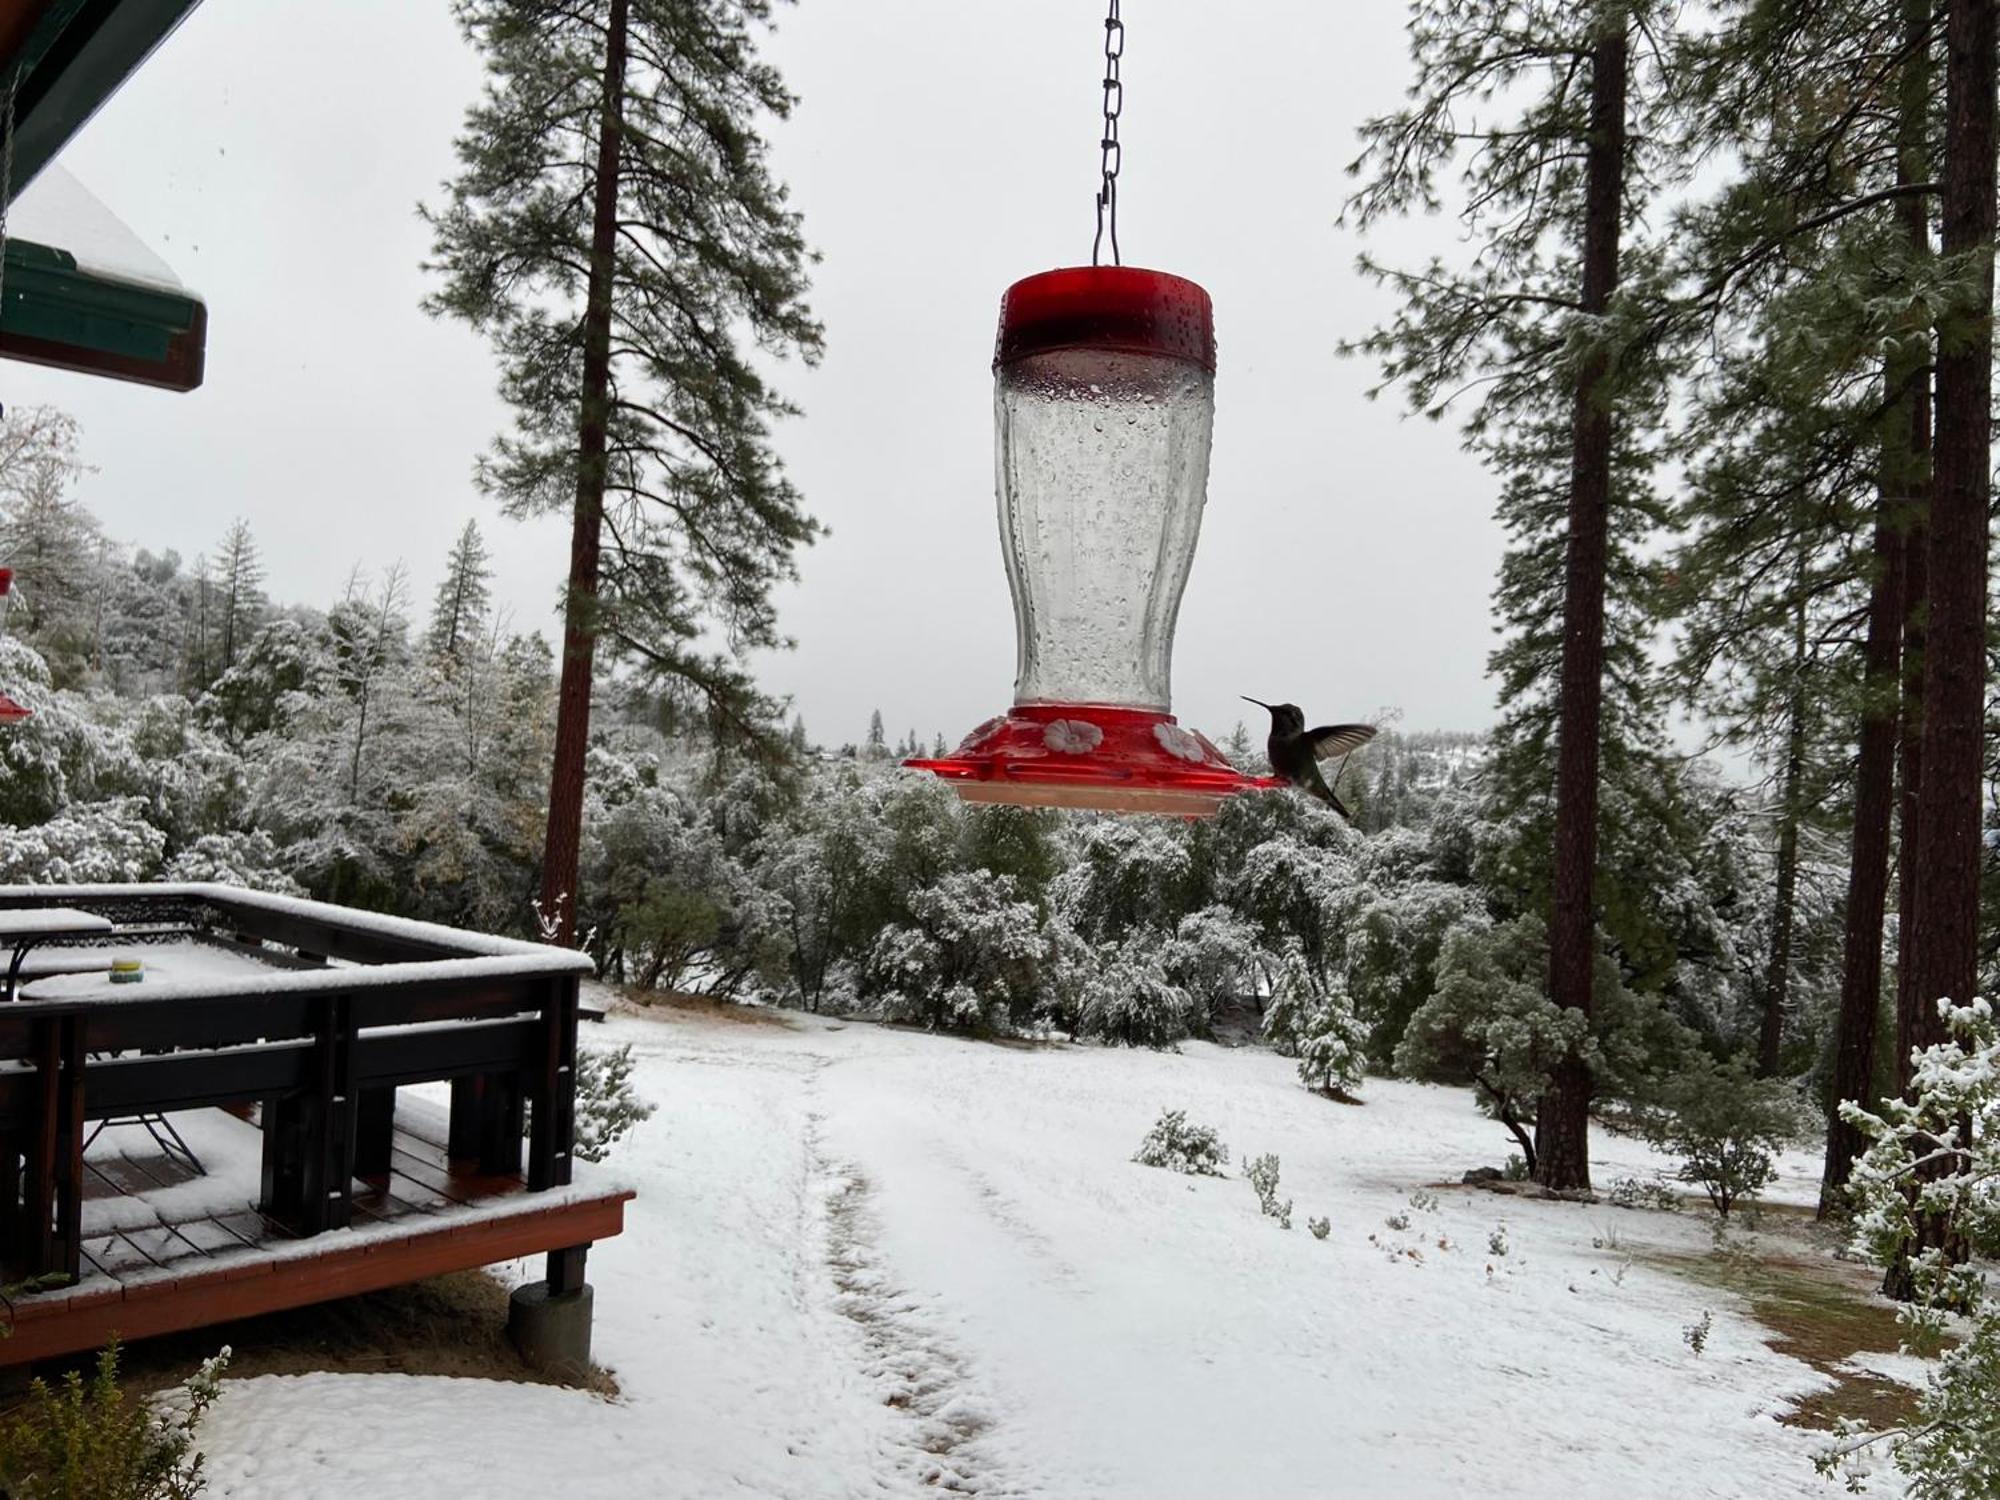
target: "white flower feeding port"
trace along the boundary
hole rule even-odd
[[[1167,273],[1120,266],[1088,266],[1050,271],[1015,283],[1003,299],[995,360],[996,482],[1001,542],[1018,627],[1015,706],[974,730],[951,756],[905,763],[949,779],[965,801],[1197,816],[1213,813],[1228,795],[1282,784],[1243,775],[1202,735],[1177,723],[1171,712],[1171,654],[1178,609],[1191,568],[1205,502],[1213,417],[1215,350],[1211,301],[1200,285]]]

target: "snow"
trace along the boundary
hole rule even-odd
[[[38,941],[54,938],[103,934],[112,931],[112,924],[107,919],[78,910],[60,907],[39,907],[19,910],[0,910],[0,947],[16,945],[24,941]]]
[[[110,1196],[86,1200],[81,1214],[84,1249],[115,1231],[126,1233],[254,1210],[260,1196],[262,1143],[259,1129],[218,1108],[173,1113],[168,1117],[206,1169],[206,1175],[137,1196]],[[565,1187],[482,1200],[469,1205],[428,1203],[420,1228],[427,1230],[537,1213],[625,1188],[622,1173],[589,1163],[573,1163],[573,1182]],[[412,1232],[408,1219],[386,1222],[358,1218],[352,1227],[329,1234],[291,1240],[272,1240],[253,1250],[215,1252],[208,1263],[236,1260],[263,1265],[313,1258],[369,1241],[395,1238]],[[443,1141],[447,1121],[442,1110],[406,1089],[398,1096],[398,1127],[429,1139]],[[143,1126],[127,1124],[101,1130],[87,1152],[88,1159],[106,1159],[145,1145]],[[122,1270],[117,1279],[128,1288],[176,1276],[175,1267]],[[95,1292],[107,1279],[89,1270],[73,1290],[80,1295]],[[72,1291],[60,1290],[40,1297],[65,1298]]]
[[[1814,1497],[1829,1493],[1808,1462],[1821,1439],[1774,1418],[1825,1378],[1775,1352],[1733,1299],[1629,1258],[1636,1252],[1705,1253],[1708,1230],[1697,1217],[1540,1202],[1436,1185],[1437,1207],[1410,1205],[1411,1192],[1505,1157],[1507,1140],[1462,1091],[1370,1080],[1364,1108],[1343,1107],[1299,1088],[1290,1062],[1263,1051],[1188,1044],[1181,1053],[993,1045],[858,1024],[673,1013],[611,1018],[602,1040],[634,1044],[639,1086],[659,1110],[618,1147],[611,1165],[639,1189],[622,1236],[592,1251],[597,1356],[621,1382],[615,1403],[563,1389],[394,1375],[314,1375],[231,1382],[204,1432],[216,1497],[407,1493],[418,1475],[426,1496],[850,1497],[950,1492],[1049,1497],[1394,1496]],[[1234,1157],[1277,1152],[1300,1229],[1280,1230],[1241,1179],[1181,1178],[1128,1160],[1163,1107],[1219,1128]],[[1659,1172],[1646,1147],[1598,1137],[1600,1178]],[[1680,1334],[1707,1309],[1716,1317],[1705,1355],[1694,1356]],[[1810,1176],[1804,1157],[1784,1162],[1792,1192]],[[1323,1213],[1334,1226],[1323,1243],[1302,1228]],[[1489,1254],[1488,1236],[1503,1224],[1510,1253]]]
[[[10,208],[9,235],[71,253],[79,268],[92,274],[184,296],[188,291],[168,265],[108,208],[61,166],[53,163],[46,167]]]
[[[588,973],[590,965],[581,954],[533,943],[376,912],[224,884],[196,882],[155,882],[123,884],[35,885],[0,885],[0,899],[40,900],[54,896],[87,901],[121,900],[136,897],[188,898],[220,902],[318,921],[333,922],[352,930],[447,946],[465,953],[494,956],[508,955],[545,958],[557,953],[566,959],[565,967]]]
[[[24,999],[71,999],[103,992],[120,997],[156,994],[162,986],[173,986],[182,991],[270,975],[272,968],[248,953],[190,939],[166,943],[60,950],[64,964],[92,964],[91,970],[50,975],[23,986]],[[113,987],[108,977],[115,959],[137,959],[142,965],[142,979]],[[0,943],[5,941],[4,929],[0,929]]]
[[[122,885],[0,886],[0,899],[64,897],[80,901],[125,899],[137,895],[197,898],[339,924],[349,929],[446,947],[471,956],[308,969],[283,969],[260,963],[225,970],[184,964],[137,984],[111,984],[109,977],[73,976],[78,982],[62,989],[59,998],[96,1004],[128,1004],[193,995],[225,997],[461,982],[494,975],[594,973],[592,962],[580,952],[460,930],[430,923],[238,887],[200,883],[156,883]],[[45,979],[34,987],[39,998],[58,998]],[[98,920],[76,911],[69,916],[89,923]],[[22,914],[30,916],[50,909],[36,907]]]

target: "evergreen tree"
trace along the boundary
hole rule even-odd
[[[264,599],[260,589],[264,569],[247,522],[240,518],[233,522],[218,550],[214,564],[219,632],[219,669],[225,672],[234,666],[240,647],[255,632]]]
[[[1420,0],[1410,25],[1417,77],[1406,108],[1363,125],[1362,187],[1348,213],[1363,229],[1387,215],[1445,207],[1441,178],[1458,175],[1463,218],[1477,254],[1463,267],[1437,260],[1415,271],[1362,262],[1404,300],[1392,322],[1360,342],[1421,410],[1440,416],[1461,388],[1481,389],[1467,435],[1504,481],[1500,511],[1512,537],[1497,599],[1512,632],[1494,659],[1509,710],[1502,731],[1500,779],[1515,807],[1547,807],[1548,853],[1530,862],[1530,885],[1548,890],[1551,999],[1587,1020],[1597,951],[1600,780],[1623,780],[1643,808],[1660,730],[1645,678],[1648,632],[1632,549],[1659,518],[1644,433],[1658,421],[1664,378],[1639,328],[1634,295],[1657,252],[1632,238],[1640,209],[1675,162],[1656,75],[1668,54],[1648,41],[1672,21],[1658,5],[1617,0],[1494,6],[1474,0]],[[1552,1068],[1537,1115],[1537,1169],[1547,1186],[1587,1188],[1590,1068],[1575,1049]]]
[[[1938,999],[1968,1003],[1977,997],[1978,972],[1991,478],[1994,249],[1996,222],[1996,53],[2000,53],[2000,9],[1993,0],[1948,0],[1946,7],[1946,96],[1940,248],[1948,269],[1947,296],[1937,311],[1934,454],[1927,528],[1927,618],[1924,649],[1922,764],[1914,857],[1921,874],[1912,903],[1908,961],[1916,1004],[1910,1018],[1912,1046],[1928,1047],[1946,1039]],[[1963,1247],[1949,1245],[1942,1216],[1925,1212],[1911,1256],[1942,1249],[1962,1259]],[[1909,1256],[1892,1265],[1885,1289],[1907,1298],[1913,1286]]]
[[[805,305],[807,251],[757,130],[765,117],[783,117],[793,103],[775,69],[757,57],[753,29],[769,22],[773,0],[457,0],[456,17],[485,62],[490,83],[456,144],[462,167],[443,206],[429,213],[442,288],[427,305],[486,332],[503,362],[502,389],[516,420],[478,467],[480,483],[518,513],[568,509],[573,525],[556,739],[543,870],[543,908],[557,918],[556,941],[571,942],[593,668],[600,636],[667,685],[696,696],[730,735],[767,743],[776,707],[754,689],[742,653],[780,644],[770,589],[794,572],[794,553],[817,533],[770,447],[769,423],[791,409],[765,382],[749,351],[817,357],[821,336]],[[705,638],[726,641],[730,655],[704,651]]]
[[[101,540],[96,519],[71,491],[86,471],[79,454],[79,426],[72,417],[49,407],[17,407],[0,416],[0,563],[16,572],[8,629],[34,646],[48,664],[56,687],[74,686],[94,664],[96,631],[95,602],[101,592]]]
[[[474,520],[468,520],[448,556],[445,575],[438,588],[425,641],[425,649],[433,661],[452,666],[461,666],[478,641],[489,610],[491,570],[488,552]]]

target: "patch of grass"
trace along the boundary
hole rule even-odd
[[[673,1011],[745,1026],[771,1026],[793,1029],[788,1013],[776,1007],[744,1004],[712,997],[664,990],[644,990],[630,986],[611,987],[629,1013]]]
[[[1784,1256],[1764,1258],[1739,1253],[1704,1256],[1657,1255],[1646,1258],[1649,1263],[1699,1283],[1734,1293],[1748,1302],[1751,1315],[1771,1333],[1771,1348],[1806,1363],[1835,1382],[1829,1389],[1799,1399],[1779,1420],[1791,1426],[1834,1431],[1843,1419],[1877,1430],[1906,1423],[1914,1416],[1919,1393],[1907,1385],[1848,1366],[1847,1361],[1862,1353],[1894,1353],[1900,1349],[1902,1331],[1893,1305],[1873,1293],[1872,1272],[1866,1268]]]
[[[132,1393],[147,1395],[179,1385],[214,1351],[227,1343],[233,1349],[228,1381],[263,1375],[317,1372],[385,1372],[479,1378],[527,1383],[562,1383],[528,1367],[506,1336],[509,1289],[491,1274],[475,1270],[453,1273],[401,1287],[135,1342],[121,1348],[120,1381]],[[610,1372],[593,1366],[584,1388],[611,1398],[619,1392]],[[86,1367],[94,1354],[75,1356],[77,1367]]]

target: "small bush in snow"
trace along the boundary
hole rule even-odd
[[[1488,1234],[1488,1252],[1495,1257],[1506,1257],[1509,1253],[1509,1246],[1505,1225],[1500,1225]]]
[[[1683,1328],[1682,1333],[1683,1340],[1695,1355],[1699,1356],[1703,1353],[1712,1329],[1712,1312],[1705,1310],[1698,1321]]]
[[[1949,1039],[1912,1053],[1912,1100],[1887,1098],[1877,1115],[1849,1102],[1842,1113],[1872,1140],[1851,1177],[1857,1245],[1886,1267],[1907,1261],[1913,1298],[1902,1310],[1905,1352],[1932,1354],[1951,1314],[1963,1312],[1962,1341],[1939,1356],[1910,1425],[1881,1434],[1857,1434],[1819,1456],[1821,1472],[1842,1474],[1856,1490],[1863,1476],[1855,1467],[1868,1450],[1883,1445],[1908,1482],[1909,1500],[1949,1500],[2000,1493],[2000,1432],[1993,1415],[2000,1402],[2000,1311],[1992,1301],[1978,1263],[2000,1251],[2000,1077],[2000,1031],[1988,1001],[1976,999],[1964,1006],[1938,1001]],[[1940,1241],[1971,1259],[1962,1259],[1938,1247]]]
[[[1502,1168],[1503,1181],[1522,1182],[1527,1180],[1530,1174],[1527,1161],[1520,1152],[1510,1153]]]
[[[1607,1199],[1614,1206],[1631,1209],[1649,1209],[1670,1212],[1678,1212],[1681,1200],[1668,1188],[1659,1182],[1642,1182],[1630,1176],[1613,1180],[1607,1192]]]
[[[637,1098],[631,1083],[633,1067],[629,1043],[612,1050],[577,1050],[574,1155],[592,1163],[604,1160],[613,1145],[637,1124],[654,1114],[654,1106]]]
[[[1441,1205],[1441,1201],[1435,1193],[1420,1189],[1412,1193],[1408,1201],[1411,1209],[1420,1212],[1437,1212]]]
[[[1402,1232],[1407,1231],[1411,1226],[1412,1220],[1408,1212],[1399,1211],[1385,1219],[1386,1226],[1393,1231]]]
[[[1648,1114],[1644,1133],[1654,1146],[1682,1158],[1679,1177],[1702,1187],[1720,1217],[1726,1218],[1738,1202],[1752,1199],[1776,1176],[1773,1154],[1798,1128],[1795,1101],[1784,1085],[1754,1078],[1742,1062],[1724,1066],[1704,1058],[1662,1084],[1655,1109]]]
[[[1276,1154],[1265,1153],[1253,1161],[1246,1159],[1245,1164],[1246,1177],[1257,1194],[1261,1212],[1266,1216],[1278,1219],[1282,1228],[1291,1229],[1292,1200],[1286,1199],[1280,1202],[1277,1196],[1280,1177],[1280,1159]]]
[[[1188,1175],[1224,1176],[1223,1167],[1227,1160],[1227,1151],[1213,1127],[1189,1124],[1183,1110],[1169,1110],[1163,1112],[1142,1142],[1133,1159],[1137,1163]]]
[[[190,1500],[206,1488],[202,1457],[193,1446],[198,1426],[219,1395],[219,1379],[229,1360],[228,1348],[204,1363],[189,1382],[178,1410],[157,1410],[145,1400],[129,1398],[117,1383],[118,1347],[115,1342],[101,1352],[89,1379],[72,1369],[57,1388],[38,1378],[29,1387],[27,1402],[0,1426],[0,1492],[16,1500]]]
[[[1308,1228],[1316,1240],[1325,1240],[1330,1232],[1330,1220],[1324,1216],[1308,1218]]]

